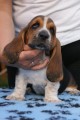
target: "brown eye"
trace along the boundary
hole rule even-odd
[[[55,33],[55,31],[53,27],[52,28],[51,26],[50,31],[53,36]]]
[[[31,27],[32,29],[36,29],[40,26],[39,22],[34,23]]]

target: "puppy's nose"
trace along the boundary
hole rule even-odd
[[[42,31],[39,33],[39,37],[44,40],[49,38],[49,35],[47,31]]]

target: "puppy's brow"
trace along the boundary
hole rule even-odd
[[[54,27],[55,26],[53,20],[49,18],[48,17],[47,24],[47,28]]]
[[[36,23],[40,23],[40,25],[44,25],[43,24],[44,17],[37,17],[31,21],[31,25],[32,25]]]
[[[32,21],[34,23],[37,21],[43,21],[44,19],[44,17],[43,16],[39,17],[41,16],[37,17],[39,16],[35,17]]]
[[[53,23],[52,19],[48,18],[47,23]]]

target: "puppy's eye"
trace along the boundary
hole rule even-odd
[[[32,29],[36,29],[40,26],[39,22],[34,23],[31,27]]]
[[[52,28],[51,26],[50,31],[53,36],[55,33],[55,31],[53,27]]]

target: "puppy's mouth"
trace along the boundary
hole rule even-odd
[[[46,44],[41,43],[39,44],[29,44],[29,48],[30,47],[33,49],[45,50],[49,49],[48,46],[44,45]]]
[[[30,48],[31,46],[32,49],[36,49],[45,51],[45,53],[48,57],[50,54],[50,47],[47,45],[43,43],[35,44],[30,44],[32,43],[28,44]]]

